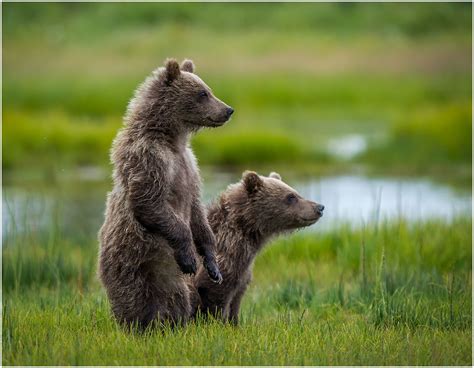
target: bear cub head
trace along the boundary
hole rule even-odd
[[[243,173],[242,179],[239,183],[229,186],[223,197],[228,212],[235,215],[239,224],[249,230],[259,232],[264,235],[270,235],[293,230],[311,225],[317,222],[323,215],[324,206],[304,198],[294,189],[282,181],[280,175],[273,172],[267,177],[261,176],[250,170]]]
[[[195,128],[204,127],[217,127],[222,125],[229,120],[234,111],[232,108],[217,98],[212,91],[195,73],[195,66],[191,60],[184,60],[181,67],[175,59],[167,59],[164,67],[158,68],[155,72],[155,77],[159,82],[153,87],[153,93],[159,95],[155,97],[160,100],[163,109],[164,109],[177,120],[188,124]]]

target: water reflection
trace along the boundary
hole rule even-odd
[[[411,221],[432,218],[440,218],[448,221],[458,214],[471,214],[471,197],[470,191],[458,192],[447,186],[422,179],[371,178],[362,176],[333,176],[313,179],[282,178],[300,192],[303,196],[321,203],[326,207],[324,216],[317,226],[311,227],[306,231],[323,231],[333,228],[343,222],[358,226],[364,223],[402,217]],[[48,238],[58,229],[62,236],[76,242],[95,240],[103,219],[105,196],[111,185],[105,180],[94,181],[88,180],[64,181],[40,190],[37,186],[26,188],[17,185],[4,187],[2,215],[3,239],[7,241],[19,233],[28,232],[40,237]],[[204,201],[208,203],[229,184],[238,180],[240,175],[213,171],[204,173]]]
[[[332,155],[347,160],[354,157],[359,154],[364,152],[367,148],[367,137],[361,134],[351,134],[340,137],[334,138],[329,140],[327,146],[327,151]]]
[[[449,187],[421,179],[404,179],[370,178],[359,176],[340,176],[336,177],[326,177],[316,181],[310,181],[300,182],[295,184],[302,194],[323,203],[326,207],[324,221],[319,222],[321,227],[330,228],[342,222],[349,222],[356,226],[373,221],[378,221],[397,218],[402,218],[412,221],[433,218],[440,218],[448,221],[458,214],[471,214],[471,194],[467,192],[457,192]]]

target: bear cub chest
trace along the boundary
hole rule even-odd
[[[191,213],[191,207],[194,200],[198,199],[199,195],[199,188],[200,180],[194,156],[190,148],[183,151],[174,153],[170,159],[172,163],[170,173],[170,190],[168,200],[173,209],[185,219],[189,221]]]

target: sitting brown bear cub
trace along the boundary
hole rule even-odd
[[[254,172],[244,172],[242,181],[236,184],[232,184],[208,210],[208,221],[216,237],[217,257],[218,265],[224,280],[220,285],[212,282],[205,270],[201,267],[193,280],[195,289],[195,303],[194,314],[201,313],[205,315],[209,314],[234,324],[238,324],[238,317],[241,300],[252,277],[253,262],[257,254],[263,247],[270,237],[279,233],[287,232],[314,224],[323,214],[324,206],[303,198],[292,188],[285,184],[277,173],[271,173],[269,177],[260,176]]]

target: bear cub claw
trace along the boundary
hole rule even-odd
[[[214,260],[204,260],[204,265],[207,271],[209,276],[213,282],[220,284],[222,283],[223,279],[218,267]]]
[[[197,263],[195,258],[192,254],[182,253],[178,253],[175,257],[177,263],[181,271],[185,274],[195,274],[197,271]]]

